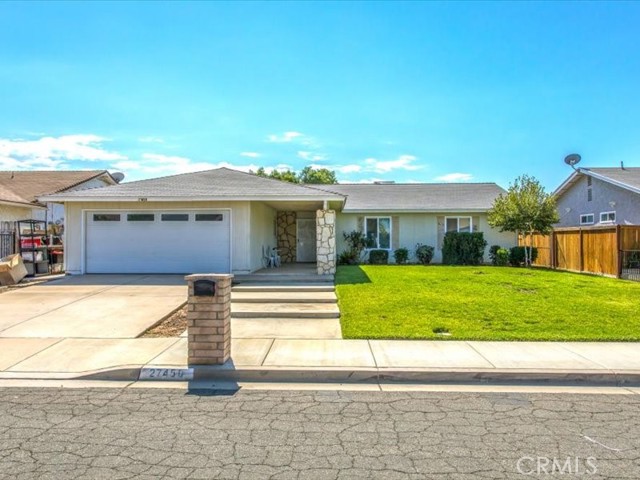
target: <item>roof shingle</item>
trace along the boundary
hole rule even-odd
[[[36,202],[38,197],[48,194],[56,193],[76,186],[106,173],[106,170],[94,170],[90,171],[0,171],[0,187],[5,191],[12,192],[14,196],[21,198],[20,203],[29,203]],[[0,197],[5,196],[2,193]]]
[[[342,184],[321,186],[328,190],[345,195],[347,199],[343,211],[464,211],[468,210],[479,211],[491,208],[495,198],[506,191],[494,183],[417,183],[415,184]]]
[[[75,198],[152,198],[157,197],[182,199],[197,198],[239,198],[248,197],[271,198],[284,196],[295,197],[326,198],[331,195],[327,191],[317,188],[284,182],[226,168],[219,168],[212,170],[168,176],[159,178],[130,182],[112,186],[80,191],[66,192],[58,197],[71,200]]]

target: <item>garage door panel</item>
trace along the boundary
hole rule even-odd
[[[214,210],[208,211],[129,211],[87,212],[86,225],[86,273],[190,273],[211,272],[222,273],[230,271],[230,212]],[[140,216],[154,214],[152,222]],[[218,221],[196,221],[196,215],[201,219],[215,219]]]

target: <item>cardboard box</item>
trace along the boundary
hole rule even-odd
[[[6,286],[15,284],[21,281],[27,274],[27,270],[19,254],[14,254],[0,259],[0,285]]]

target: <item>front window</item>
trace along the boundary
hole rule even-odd
[[[580,224],[583,225],[589,225],[594,224],[594,214],[584,214],[580,216]]]
[[[365,234],[369,244],[369,248],[382,249],[391,249],[391,217],[367,217],[365,224]]]
[[[472,217],[446,217],[446,232],[472,232]]]
[[[610,212],[601,212],[600,215],[600,223],[614,223],[616,220],[616,213],[617,212],[614,211]]]

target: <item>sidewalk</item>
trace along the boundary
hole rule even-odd
[[[222,367],[194,367],[194,380],[289,382],[338,382],[361,383],[373,382],[460,383],[494,382],[568,384],[640,385],[640,343],[511,342],[439,341],[256,339],[244,338],[232,340],[232,360]],[[137,380],[142,368],[186,368],[186,338],[79,339],[0,338],[0,379],[74,379]]]

